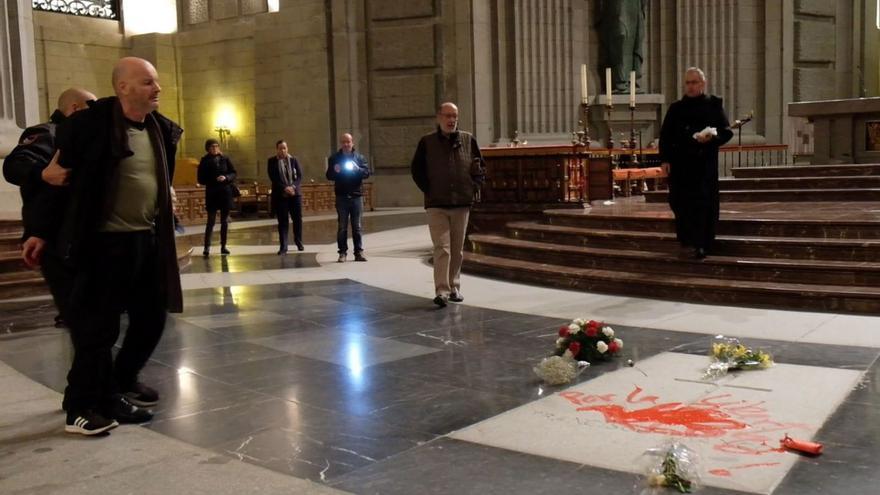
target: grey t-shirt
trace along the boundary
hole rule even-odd
[[[120,161],[118,182],[116,186],[115,199],[111,212],[105,224],[100,230],[106,232],[130,232],[148,230],[152,228],[157,215],[158,181],[156,174],[156,158],[149,131],[145,129],[130,128],[127,130],[130,148],[134,154]]]

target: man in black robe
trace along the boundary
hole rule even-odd
[[[670,105],[663,122],[660,137],[660,156],[663,168],[669,173],[669,191],[668,200],[675,217],[677,239],[682,246],[694,249],[694,256],[698,259],[704,258],[711,249],[720,212],[718,174],[718,148],[729,141],[733,135],[723,105],[722,99],[705,93],[707,79],[701,69],[693,67],[687,70],[685,76],[685,95],[678,101]]]

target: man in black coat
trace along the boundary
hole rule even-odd
[[[123,422],[147,422],[153,415],[145,409],[159,402],[158,392],[138,381],[138,376],[161,338],[168,312],[182,312],[182,295],[177,262],[170,188],[174,171],[174,155],[183,129],[157,112],[160,89],[156,69],[146,60],[126,56],[114,66],[112,81],[116,96],[99,100],[86,110],[76,113],[57,129],[58,164],[71,170],[69,207],[58,240],[59,249],[74,271],[74,284],[67,313],[74,347],[74,357],[65,394],[67,432],[92,435],[104,432]],[[122,345],[114,360],[112,351],[120,332],[120,313],[127,312],[129,325]]]
[[[361,224],[363,209],[363,179],[370,177],[370,169],[366,158],[355,150],[352,134],[344,133],[340,138],[340,149],[328,158],[328,165],[325,176],[329,180],[334,181],[335,200],[338,219],[337,244],[339,257],[337,262],[345,262],[347,255],[347,234],[349,222],[351,226],[355,261],[363,262],[367,261],[363,254]]]
[[[298,250],[303,252],[304,248],[302,241],[302,197],[300,189],[302,178],[302,170],[296,158],[288,153],[287,143],[283,140],[279,140],[276,144],[276,155],[268,159],[267,172],[271,182],[271,202],[277,218],[280,245],[278,255],[285,255],[288,250],[288,217],[293,221],[294,240]]]
[[[662,165],[669,175],[669,191],[668,200],[675,217],[677,239],[683,247],[693,248],[695,257],[702,260],[711,250],[720,213],[720,199],[718,179],[718,158],[719,148],[733,137],[723,106],[722,98],[705,94],[706,78],[702,70],[692,67],[687,70],[685,76],[685,95],[678,101],[670,105],[662,125],[660,137],[660,156]]]
[[[56,151],[55,137],[57,126],[77,111],[88,108],[88,103],[96,99],[94,94],[79,88],[69,88],[59,96],[57,107],[48,122],[27,128],[20,137],[19,143],[3,161],[3,174],[7,181],[20,187],[24,233],[22,239],[22,259],[29,268],[39,267],[48,285],[59,314],[56,318],[56,327],[65,325],[63,312],[72,282],[72,274],[64,265],[55,248],[55,241],[66,206],[68,191],[65,186],[70,172],[55,163],[50,167],[50,163]]]
[[[214,139],[207,139],[205,145],[206,155],[201,158],[197,171],[197,181],[205,187],[205,206],[207,213],[207,219],[204,237],[203,257],[209,256],[213,229],[218,210],[220,214],[221,230],[221,256],[231,254],[227,247],[228,223],[229,212],[233,208],[234,198],[234,185],[237,174],[231,159],[220,151],[220,143]]]

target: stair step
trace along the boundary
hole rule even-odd
[[[777,258],[871,262],[880,262],[880,239],[828,239],[797,237],[774,237],[717,235],[713,250],[715,254],[723,256]],[[508,237],[523,240],[599,248],[653,251],[676,253],[680,250],[675,234],[666,232],[647,232],[593,229],[543,224],[532,222],[509,222],[507,226]]]
[[[880,201],[880,188],[865,188],[861,189],[789,189],[720,191],[720,199],[721,203],[732,202],[813,202],[836,201]],[[652,203],[667,203],[668,191],[650,191],[644,193],[645,201]]]
[[[700,276],[713,278],[802,283],[880,287],[880,263],[833,261],[796,260],[750,257],[711,256],[703,260],[692,259],[689,250],[674,254],[658,252],[612,249],[550,244],[491,235],[472,235],[468,237],[474,253],[526,261],[540,260],[550,264],[622,271],[659,273],[675,276]]]
[[[723,212],[717,228],[718,235],[785,237],[806,237],[824,239],[880,239],[880,204],[877,204],[877,220],[842,220],[814,219],[754,218],[735,218],[725,217]],[[545,217],[550,225],[606,230],[628,230],[648,232],[674,232],[674,219],[671,211],[653,212],[635,215],[595,213],[588,210],[556,210],[545,212]]]
[[[815,165],[760,167],[745,167],[732,169],[733,177],[740,178],[781,177],[823,177],[846,176],[880,176],[880,164],[843,164],[839,165]]]
[[[807,284],[730,280],[701,277],[672,277],[662,274],[627,272],[561,266],[488,256],[475,253],[465,253],[465,267],[469,273],[479,273],[501,278],[560,288],[577,289],[605,293],[679,300],[696,303],[751,305],[779,308],[787,308],[872,314],[880,314],[880,289],[845,286],[822,286]]]
[[[851,189],[880,188],[880,175],[875,176],[841,176],[819,177],[776,177],[719,179],[720,191],[765,190],[810,190],[823,189],[827,190],[842,189]]]

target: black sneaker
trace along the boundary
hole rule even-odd
[[[366,262],[367,260],[363,255],[362,253],[355,253],[354,258],[355,261],[358,262]]]
[[[65,431],[69,433],[75,433],[89,436],[96,435],[106,432],[120,425],[116,420],[112,420],[92,411],[86,411],[80,414],[68,414],[66,420]]]
[[[206,247],[203,251],[203,257],[209,257],[210,253],[210,250],[207,248]]]
[[[464,299],[460,292],[456,291],[450,294],[448,298],[449,301],[458,303],[463,302]]]
[[[447,297],[442,295],[438,295],[433,299],[433,303],[439,307],[443,308],[447,306]]]
[[[221,255],[229,255],[231,254],[229,250],[225,247],[222,247],[221,250]]]
[[[127,401],[136,406],[141,407],[148,407],[155,406],[159,401],[159,395],[156,390],[140,382],[136,382],[135,384],[122,394]]]
[[[121,424],[136,424],[148,422],[153,418],[153,414],[146,409],[141,408],[132,404],[123,395],[117,395],[113,400],[111,404],[107,409],[107,415],[116,420]]]

